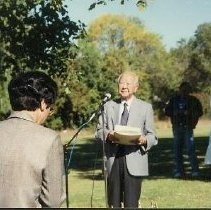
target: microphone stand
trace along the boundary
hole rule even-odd
[[[63,146],[64,150],[64,158],[65,172],[66,190],[66,203],[68,209],[69,207],[69,195],[68,178],[68,171],[70,164],[71,157],[72,151],[69,154],[70,146],[71,142],[75,139],[83,128],[101,111],[102,116],[103,116],[104,110],[104,105],[108,100],[110,98],[106,98],[108,99],[102,101],[102,102],[99,106],[97,110],[97,111],[94,112],[87,121],[80,126],[77,131],[73,136],[68,143]],[[105,185],[105,189],[106,207],[107,205],[107,175],[105,172],[105,151],[105,135],[103,130],[103,162],[104,172]],[[104,117],[102,117],[103,121],[103,128],[104,130]]]

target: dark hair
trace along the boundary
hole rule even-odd
[[[41,102],[43,99],[46,104],[48,108],[49,107],[54,104],[57,96],[57,92],[58,90],[57,85],[53,79],[49,76],[43,72],[39,71],[29,71],[27,72],[18,74],[18,75],[13,78],[10,82],[8,86],[8,89],[10,101],[11,106],[14,111],[19,111],[23,110],[34,111],[41,106]]]
[[[192,92],[192,88],[189,82],[187,82],[185,81],[181,83],[179,87],[181,89],[187,91],[185,92],[191,93]]]

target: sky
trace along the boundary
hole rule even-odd
[[[99,17],[104,14],[118,14],[122,15],[138,17],[142,21],[146,28],[148,30],[159,35],[160,35],[162,42],[168,51],[171,47],[177,47],[177,42],[183,38],[187,40],[195,35],[194,33],[199,25],[206,22],[211,22],[211,0],[148,0],[148,5],[145,10],[140,10],[136,5],[136,0],[125,0],[125,5],[120,5],[120,0],[116,0],[112,2],[108,2],[107,6],[101,5],[97,6],[95,9],[90,11],[88,10],[89,6],[95,0],[66,0],[66,4],[68,5],[68,9],[69,15],[71,20],[77,21],[79,20],[83,22],[88,26],[90,22],[94,21],[95,18]]]

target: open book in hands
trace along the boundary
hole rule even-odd
[[[140,128],[136,127],[126,126],[119,125],[115,125],[114,132],[114,137],[119,140],[118,141],[119,144],[130,145],[134,145],[134,143],[132,143],[132,141],[137,140],[141,135],[142,134]]]

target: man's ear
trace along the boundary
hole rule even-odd
[[[135,89],[134,87],[134,93],[136,93],[139,87],[139,85],[136,85]]]
[[[43,111],[45,110],[47,106],[43,99],[42,99],[40,107],[40,110]]]

